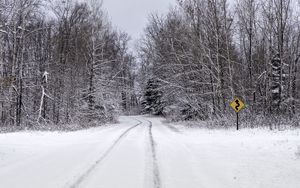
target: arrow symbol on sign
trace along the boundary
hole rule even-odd
[[[236,102],[237,106],[235,108],[238,112],[240,105],[239,100],[234,101]]]

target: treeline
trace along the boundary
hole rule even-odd
[[[136,103],[135,96],[133,92],[134,80],[133,68],[135,60],[128,50],[128,44],[129,38],[127,34],[113,30],[101,8],[101,3],[97,0],[91,0],[79,3],[71,0],[59,1],[33,0],[0,0],[0,125],[30,126],[44,124],[62,124],[79,123],[85,125],[95,122],[113,121],[115,115],[124,110],[129,112]]]
[[[140,55],[142,63],[140,80],[145,84],[143,101],[144,111],[168,116],[175,120],[181,120],[200,119],[204,120],[234,116],[233,111],[229,108],[229,104],[235,97],[239,97],[245,102],[247,107],[243,114],[249,118],[268,117],[276,121],[277,117],[287,117],[291,119],[299,117],[300,97],[300,71],[299,66],[300,44],[300,21],[299,2],[291,0],[239,0],[231,2],[224,0],[178,0],[177,6],[171,10],[166,16],[153,15],[146,29],[146,33],[140,46]],[[299,122],[295,124],[299,126]]]

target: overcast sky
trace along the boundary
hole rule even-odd
[[[109,18],[112,22],[113,25],[123,31],[127,32],[132,38],[134,40],[138,39],[143,33],[143,29],[146,27],[149,14],[155,12],[161,14],[166,13],[171,5],[175,5],[176,0],[103,0],[103,7],[107,12]]]

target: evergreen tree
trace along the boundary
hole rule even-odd
[[[144,98],[143,103],[142,101],[143,108],[143,112],[145,113],[149,113],[155,115],[162,115],[164,107],[162,100],[162,93],[159,89],[160,85],[159,81],[152,78],[148,80],[145,91]]]
[[[272,81],[271,85],[272,99],[272,104],[273,110],[277,110],[276,111],[280,109],[280,105],[282,93],[282,86],[281,82],[282,72],[280,55],[279,54],[275,54],[277,55],[272,59]]]

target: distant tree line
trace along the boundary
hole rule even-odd
[[[101,3],[97,0],[91,0],[80,3],[71,0],[59,1],[33,0],[0,0],[0,125],[29,126],[43,124],[66,124],[75,123],[88,124],[96,120],[101,122],[112,121],[116,115],[122,111],[132,111],[137,102],[134,92],[134,72],[135,60],[133,56],[128,50],[128,44],[129,38],[127,34],[113,30],[101,8]]]
[[[200,119],[204,120],[227,117],[229,115],[234,115],[233,111],[229,109],[229,104],[235,97],[239,97],[246,103],[247,107],[244,114],[249,118],[266,117],[276,120],[276,117],[297,118],[299,114],[300,100],[300,69],[299,65],[300,49],[300,20],[299,1],[289,0],[238,0],[230,3],[226,0],[178,0],[176,7],[170,10],[166,16],[152,15],[140,45],[141,71],[139,79],[144,86],[143,91],[144,95],[142,101],[144,112],[166,115],[174,120],[181,120]]]

